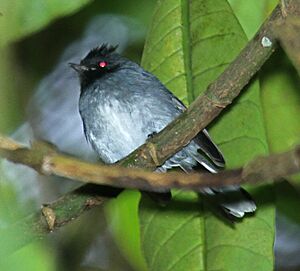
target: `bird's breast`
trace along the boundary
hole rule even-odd
[[[86,100],[84,104],[89,104],[83,108],[81,106],[81,114],[83,119],[86,135],[89,141],[102,159],[106,162],[112,163],[126,156],[139,146],[145,142],[149,133],[147,127],[147,120],[145,120],[145,111],[141,109],[134,99],[127,98],[121,100],[111,96],[106,96],[104,97],[89,97],[87,102]]]

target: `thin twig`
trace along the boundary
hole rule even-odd
[[[287,17],[287,11],[286,4],[286,0],[282,0],[280,1],[281,3],[281,9],[282,17],[285,17],[283,18]]]

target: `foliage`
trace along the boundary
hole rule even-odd
[[[215,216],[203,211],[200,206],[193,211],[173,213],[177,209],[171,206],[162,212],[149,205],[141,209],[142,243],[148,265],[150,270],[214,270],[218,269],[229,270],[247,270],[250,264],[255,261],[255,269],[264,270],[273,270],[274,210],[273,206],[259,205],[255,217],[247,218],[233,227],[226,225]],[[147,69],[157,74],[165,84],[179,96],[185,100],[190,101],[202,93],[206,88],[225,68],[239,52],[246,43],[247,39],[240,24],[227,1],[161,1],[154,16],[154,22],[150,30],[144,53],[143,62]],[[246,92],[210,126],[211,133],[225,155],[228,168],[240,166],[259,154],[266,154],[268,150],[263,122],[263,118],[258,81],[253,81]],[[183,195],[179,193],[179,197],[196,199],[195,195]],[[255,234],[259,229],[264,239]],[[257,193],[254,188],[252,192],[254,198]],[[260,202],[257,195],[255,201]],[[245,265],[241,266],[241,260]]]
[[[213,81],[245,44],[246,37],[251,38],[277,1],[230,1],[232,11],[225,1],[192,1],[188,13],[183,1],[160,1],[155,12],[145,47],[143,58],[144,67],[153,72],[179,97],[186,103],[198,95]],[[175,192],[175,198],[189,200],[186,208],[178,203],[173,203],[163,210],[147,200],[143,201],[140,211],[140,221],[142,228],[142,245],[149,270],[182,270],[186,269],[199,270],[247,270],[251,268],[262,270],[273,270],[274,266],[273,248],[275,231],[274,206],[271,205],[273,191],[272,187],[262,187],[251,191],[256,198],[259,208],[256,217],[246,218],[233,229],[221,222],[214,216],[209,215],[201,210],[199,204],[195,207],[196,196]],[[252,156],[268,152],[269,148],[276,152],[286,150],[299,141],[298,124],[295,117],[299,109],[298,103],[299,95],[297,89],[299,79],[291,65],[282,53],[277,53],[260,74],[262,84],[253,81],[246,93],[239,98],[228,111],[210,126],[211,133],[224,153],[229,167],[238,166],[250,160]],[[136,207],[132,205],[130,213],[132,214]],[[282,125],[277,125],[279,116]],[[193,18],[194,13],[201,18]],[[281,205],[281,197],[276,200]],[[134,224],[130,230],[138,227]],[[199,13],[201,5],[203,14]],[[130,203],[130,197],[125,201]],[[124,212],[121,217],[126,218]],[[278,67],[275,71],[274,66]]]
[[[11,0],[1,1],[0,8],[1,15],[0,19],[0,28],[1,36],[0,45],[3,45],[21,38],[44,27],[55,19],[59,17],[74,13],[83,6],[90,2],[89,0],[63,1],[54,0],[42,1],[33,1],[29,0],[23,1]]]
[[[106,206],[107,218],[121,250],[136,270],[274,270],[275,205],[272,186],[264,186],[249,190],[257,202],[258,210],[254,217],[247,217],[234,225],[229,225],[211,213],[204,202],[196,194],[173,190],[174,201],[166,207],[160,207],[143,197],[137,191],[126,191]],[[159,0],[156,5],[143,52],[142,65],[154,74],[187,105],[205,90],[237,55],[247,42],[254,34],[277,2],[273,0],[240,1],[236,0]],[[243,165],[255,156],[272,152],[284,151],[299,141],[300,126],[295,116],[299,116],[299,78],[283,52],[278,51],[250,84],[247,89],[209,128],[211,135],[223,152],[229,168]],[[0,68],[5,79],[1,83],[2,89],[13,83],[6,68],[10,65],[9,50],[3,46],[27,36],[45,27],[57,18],[71,14],[87,5],[90,0],[62,1],[7,1],[1,1],[0,8],[1,51],[6,57]],[[38,243],[28,246],[0,263],[0,270],[34,269],[54,270],[53,256],[47,252],[43,244]],[[14,206],[17,218],[24,212],[17,207],[15,196],[9,187],[0,186],[0,213],[1,223],[8,223],[11,215],[6,206]],[[287,197],[277,197],[277,203],[282,209],[288,210],[289,216],[299,218],[293,210],[294,201],[285,201]],[[5,95],[1,92],[0,106],[15,114],[16,103],[10,108],[5,101],[10,96],[14,100],[16,94],[8,91]],[[11,126],[3,115],[0,118],[1,128]],[[6,244],[1,241],[0,248],[0,258]],[[278,188],[274,193],[280,193]],[[34,254],[35,258],[27,256]],[[294,192],[285,191],[286,194]],[[9,239],[7,243],[14,241]]]
[[[53,254],[45,247],[45,242],[35,242],[7,256],[7,250],[9,250],[13,243],[22,238],[23,232],[19,231],[17,232],[10,232],[5,235],[1,235],[0,252],[0,270],[14,271],[15,270],[40,270],[51,271],[56,270]],[[22,218],[26,213],[26,206],[20,206],[16,194],[11,186],[5,184],[0,172],[0,221],[1,229],[6,227]]]
[[[20,39],[46,26],[52,21],[60,16],[65,16],[74,12],[89,2],[88,0],[70,1],[11,1],[9,0],[0,2],[0,29],[1,33],[0,44],[0,50],[2,57],[0,68],[1,72],[0,88],[0,105],[2,112],[0,118],[0,128],[1,132],[11,130],[15,126],[15,122],[19,120],[20,110],[20,106],[18,98],[19,93],[13,90],[17,87],[14,79],[16,75],[10,71],[17,71],[13,65],[12,49],[8,46],[10,42]],[[23,248],[9,256],[7,256],[6,250],[14,243],[17,236],[22,236],[23,232],[16,232],[11,235],[5,236],[1,236],[0,253],[0,270],[46,270],[44,271],[56,270],[53,254],[45,247],[45,242],[36,242]],[[8,184],[6,184],[0,171],[0,228],[7,227],[10,223],[14,223],[29,212],[25,208],[32,209],[32,206],[21,206],[13,187]]]

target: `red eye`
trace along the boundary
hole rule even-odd
[[[100,61],[98,64],[100,68],[102,68],[106,67],[108,63],[105,61]]]

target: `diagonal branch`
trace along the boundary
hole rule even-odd
[[[241,52],[239,55],[211,85],[207,88],[205,92],[192,103],[188,109],[164,129],[127,157],[122,160],[121,164],[125,166],[131,166],[145,168],[153,170],[159,165],[163,164],[167,159],[186,145],[202,130],[214,119],[221,113],[224,108],[230,105],[273,52],[275,48],[276,42],[272,29],[273,25],[282,18],[281,8],[279,4],[254,37]],[[285,8],[288,10],[289,5]]]

